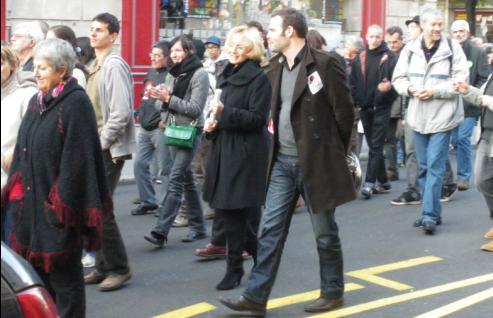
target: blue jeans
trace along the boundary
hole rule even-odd
[[[134,162],[134,174],[139,194],[140,201],[145,205],[156,205],[157,203],[155,190],[152,182],[151,165],[155,157],[158,167],[158,171],[164,175],[159,176],[163,182],[163,189],[167,189],[169,171],[171,164],[169,153],[165,144],[164,143],[164,131],[159,128],[150,131],[140,128],[137,135],[137,147],[136,156]]]
[[[343,259],[337,224],[334,217],[335,209],[324,211],[312,211],[303,181],[298,158],[279,154],[271,172],[265,208],[261,218],[258,235],[257,262],[253,269],[243,295],[251,301],[262,304],[267,302],[275,280],[296,202],[300,194],[303,196],[310,214],[313,230],[315,235],[319,258],[321,282],[321,295],[331,298],[337,298],[342,296],[344,291],[343,266]]]
[[[445,171],[445,165],[448,158],[448,150],[450,139],[450,132],[444,132],[428,134],[422,134],[415,131],[415,140],[416,154],[419,165],[418,181],[422,192],[422,213],[421,220],[437,222],[441,215],[441,205],[440,201],[443,179]]]
[[[465,117],[464,121],[454,130],[453,134],[457,134],[456,141],[457,174],[457,180],[468,181],[470,180],[472,173],[472,150],[471,139],[474,128],[476,126],[478,118],[476,117]]]
[[[153,231],[166,237],[177,214],[181,204],[182,195],[184,195],[189,209],[189,223],[190,231],[202,234],[205,233],[205,228],[202,205],[199,192],[192,172],[191,165],[194,156],[200,144],[201,138],[200,130],[198,129],[193,148],[192,149],[173,146],[168,146],[172,163],[167,191],[160,205],[158,221]]]

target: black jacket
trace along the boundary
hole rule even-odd
[[[218,88],[223,90],[220,99],[224,106],[224,111],[220,118],[217,130],[212,133],[205,134],[207,138],[211,140],[207,163],[203,197],[209,203],[212,208],[225,209],[237,209],[262,206],[265,202],[267,183],[267,172],[270,141],[270,136],[267,130],[267,123],[270,107],[272,89],[267,76],[256,62],[248,60],[234,70],[232,63],[228,65],[218,79]]]
[[[148,72],[143,84],[144,88],[143,92],[140,106],[137,112],[140,118],[141,127],[148,131],[151,131],[157,128],[161,119],[161,112],[160,107],[156,107],[156,99],[150,97],[149,90],[151,86],[156,86],[165,82],[165,78],[168,73],[166,67],[161,69],[154,69]]]
[[[482,86],[486,81],[490,73],[490,70],[487,56],[483,49],[476,46],[469,39],[464,42],[463,49],[469,64],[472,63],[469,69],[470,74],[469,79],[469,84],[473,86],[478,88]],[[464,107],[465,117],[475,117],[481,115],[481,109],[465,101],[464,102]]]
[[[379,108],[390,108],[394,100],[397,98],[398,94],[393,88],[388,92],[383,93],[377,90],[377,86],[383,79],[392,80],[392,76],[397,60],[397,55],[390,50],[384,42],[381,46],[373,50],[365,49],[355,60],[352,65],[350,79],[351,93],[353,97],[355,105],[364,109],[372,107]],[[373,68],[378,69],[376,72],[370,72]],[[370,60],[376,61],[370,64]],[[374,64],[378,62],[378,66]]]

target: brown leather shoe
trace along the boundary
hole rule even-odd
[[[259,304],[249,300],[241,295],[240,297],[236,299],[226,298],[220,297],[219,300],[222,304],[235,311],[245,311],[250,312],[251,315],[264,317],[266,313],[266,304]]]
[[[469,189],[470,188],[470,184],[469,181],[464,180],[461,180],[457,181],[457,187],[459,191],[465,191]]]
[[[226,247],[224,246],[217,246],[210,243],[208,243],[208,244],[201,248],[195,250],[195,255],[201,257],[211,259],[222,259],[226,258]]]
[[[304,306],[304,311],[306,312],[313,313],[329,311],[336,308],[340,307],[343,303],[343,297],[338,298],[334,299],[330,299],[322,296],[320,297],[314,301]]]
[[[98,284],[103,281],[106,277],[107,276],[101,273],[97,270],[94,270],[84,276],[84,283],[87,284]]]
[[[122,287],[125,282],[131,278],[131,276],[130,271],[129,273],[123,274],[109,274],[98,286],[100,291],[111,291],[116,290]]]

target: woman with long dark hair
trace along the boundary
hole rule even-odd
[[[192,161],[198,147],[204,122],[202,112],[206,102],[209,88],[209,82],[207,72],[203,69],[201,61],[194,53],[194,47],[192,41],[186,37],[181,36],[172,40],[169,45],[170,49],[170,57],[172,64],[169,69],[169,73],[165,84],[151,89],[151,97],[163,101],[163,110],[167,110],[169,114],[165,130],[169,129],[170,125],[191,126],[196,127],[196,135],[191,148],[175,145],[168,145],[172,163],[167,191],[159,210],[159,215],[157,223],[153,230],[144,238],[149,242],[160,247],[166,243],[168,233],[180,207],[182,195],[184,195],[189,209],[189,221],[190,233],[181,241],[190,242],[205,238],[205,228],[200,197],[191,168]]]

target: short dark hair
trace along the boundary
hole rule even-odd
[[[282,18],[283,22],[282,21],[283,31],[285,31],[289,25],[295,30],[297,35],[301,38],[305,38],[308,31],[308,27],[307,23],[306,18],[301,12],[295,9],[290,8],[286,9],[276,10],[272,15],[272,17],[278,16]]]
[[[153,48],[157,48],[161,50],[164,56],[169,56],[169,47],[170,49],[169,42],[167,41],[160,41],[156,43],[151,47]]]
[[[390,35],[394,35],[392,34],[398,33],[400,38],[402,39],[403,37],[403,30],[398,26],[392,26],[388,28],[387,27],[386,33]]]
[[[120,25],[118,19],[113,15],[107,12],[103,13],[101,13],[95,16],[92,20],[93,21],[97,21],[102,23],[107,24],[108,29],[110,34],[117,33],[119,33],[120,29]]]
[[[323,49],[323,46],[327,46],[327,43],[324,37],[316,30],[312,29],[313,30],[309,30],[306,36],[306,40],[309,47],[320,50],[321,49]]]
[[[171,49],[176,43],[180,42],[184,51],[189,55],[195,54],[196,52],[195,46],[194,45],[191,39],[186,36],[185,36],[181,35],[183,36],[178,36],[173,39],[172,40],[169,44],[169,48]]]

